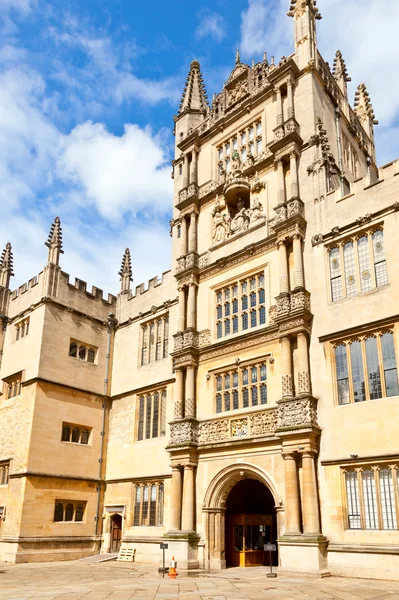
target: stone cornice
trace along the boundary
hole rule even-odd
[[[48,379],[38,376],[29,379],[21,382],[23,388],[34,383],[52,385],[57,386],[63,388],[67,390],[73,390],[85,394],[92,396],[96,396],[100,400],[108,400],[109,398],[108,396],[104,396],[101,392],[97,392],[78,387]],[[93,366],[98,366],[97,364]]]
[[[354,457],[354,458],[346,456],[341,458],[327,459],[321,459],[320,464],[324,466],[349,466],[354,465],[358,466],[363,464],[368,465],[371,463],[379,462],[377,463],[385,462],[390,463],[399,461],[399,453],[388,454],[361,456]]]
[[[153,383],[139,388],[134,388],[124,392],[111,396],[110,399],[112,401],[121,399],[128,396],[146,393],[150,391],[155,391],[161,388],[171,384],[175,382],[175,377],[165,380],[161,380],[163,381]]]
[[[30,471],[24,471],[26,472],[14,473],[9,474],[9,478],[12,479],[31,477],[39,477],[55,479],[70,480],[74,480],[93,483],[92,482],[101,484],[104,483],[104,479],[94,478],[89,478],[77,476],[62,475],[56,474],[46,473]]]
[[[135,477],[113,478],[105,479],[105,484],[120,483],[126,483],[130,482],[134,484],[137,483],[160,482],[166,479],[171,479],[172,475],[171,472],[167,474],[150,476],[151,475],[140,477]]]
[[[80,318],[86,319],[105,327],[107,326],[107,320],[103,320],[97,317],[92,316],[85,313],[74,308],[72,308],[52,298],[47,296],[43,296],[38,302],[32,304],[24,310],[12,317],[8,317],[8,323],[10,324],[28,315],[42,306],[48,304],[52,305],[61,310],[72,313]]]

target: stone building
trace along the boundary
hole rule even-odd
[[[13,270],[11,245],[7,244],[0,263],[0,326],[2,394],[0,398],[0,560],[21,562],[65,559],[135,547],[137,562],[160,562],[160,542],[166,542],[182,568],[218,568],[232,565],[267,564],[266,541],[277,545],[272,559],[284,570],[394,578],[399,574],[399,442],[398,429],[399,253],[396,235],[399,227],[399,160],[377,170],[374,141],[375,118],[365,84],[358,85],[353,109],[347,97],[348,74],[342,54],[337,51],[332,70],[317,51],[316,22],[321,16],[313,0],[292,0],[288,13],[294,24],[294,53],[277,63],[271,58],[248,67],[239,57],[222,91],[208,104],[199,64],[193,60],[174,125],[176,140],[173,168],[172,271],[132,290],[132,268],[129,250],[122,257],[120,294],[104,298],[101,289],[87,290],[84,281],[71,282],[60,266],[62,239],[60,219],[54,220],[48,240],[48,261],[42,272],[14,292],[9,288]]]

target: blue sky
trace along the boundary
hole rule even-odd
[[[131,247],[135,285],[169,268],[170,239],[168,234],[172,200],[171,160],[173,143],[173,122],[191,59],[200,60],[209,98],[219,90],[234,65],[235,49],[240,47],[242,60],[260,59],[264,51],[277,59],[292,52],[292,20],[286,16],[290,0],[207,0],[194,3],[181,0],[142,2],[131,0],[0,0],[0,247],[12,241],[16,276],[12,282],[15,287],[41,270],[46,260],[45,242],[51,222],[57,214],[61,217],[64,236],[63,269],[111,293],[119,290],[117,274],[125,246]],[[349,91],[352,100],[357,83],[366,82],[379,124],[377,128],[377,159],[380,165],[399,156],[399,52],[398,43],[399,2],[392,0],[318,0],[323,20],[317,23],[320,50],[331,65],[336,49],[341,49],[353,80]]]

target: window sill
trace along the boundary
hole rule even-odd
[[[138,367],[139,369],[158,364],[164,361],[167,361],[169,357],[165,357],[160,359],[145,363],[146,364],[140,364]]]
[[[152,442],[152,441],[159,440],[165,437],[166,433],[155,437],[147,438],[140,440],[136,439],[132,441],[135,443]]]
[[[99,365],[96,362],[92,363],[88,361],[81,359],[77,357],[69,356],[68,354],[68,358],[72,359],[72,360],[80,362],[82,364],[89,365],[93,367],[97,367]]]
[[[347,296],[334,301],[330,300],[329,299],[328,304],[331,306],[337,305],[340,303],[362,297],[377,293],[390,287],[390,283],[388,283],[381,286],[374,288],[371,290],[364,292],[359,292],[352,296]]]
[[[247,408],[241,408],[228,411],[218,412],[220,413],[215,413],[209,418],[213,420],[219,418],[234,417],[238,416],[242,414],[246,415],[261,411],[262,410],[275,408],[275,405],[271,406],[269,402],[265,404],[260,404],[256,406],[251,406]],[[207,416],[205,420],[210,420]],[[202,417],[200,420],[203,421]],[[261,383],[266,383],[265,381]]]
[[[399,399],[399,395],[394,395],[390,396],[384,396],[380,398],[364,400],[365,401],[351,402],[350,402],[346,404],[336,404],[337,409],[338,408],[345,408],[351,406],[355,406],[362,405],[370,403],[373,403],[384,400],[397,400]]]
[[[63,444],[67,444],[71,446],[89,447],[92,447],[92,444],[84,444],[77,442],[72,442],[64,440],[59,441]]]
[[[239,336],[243,336],[253,332],[259,331],[270,326],[271,325],[266,323],[264,324],[258,325],[255,327],[249,327],[248,329],[237,331],[239,332],[234,333],[218,338],[219,337],[214,337],[213,342],[210,342],[214,344],[232,340]]]

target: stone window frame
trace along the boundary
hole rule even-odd
[[[345,169],[349,172],[353,179],[355,180],[357,179],[360,165],[357,151],[353,145],[345,134],[343,134],[343,160]]]
[[[241,164],[244,164],[249,155],[256,156],[262,152],[265,148],[265,132],[264,119],[262,114],[252,120],[244,127],[242,127],[237,131],[221,142],[216,147],[216,152],[219,177],[223,170],[228,174],[231,170],[231,156],[235,150],[239,153]],[[245,143],[243,143],[243,136],[245,136]]]
[[[56,499],[54,503],[54,507],[53,520],[54,523],[85,523],[86,515],[87,501],[81,501],[83,500],[76,501],[74,500]],[[62,506],[62,511],[61,518],[59,518],[60,514],[60,506]]]
[[[2,524],[6,519],[6,506],[2,505],[1,507],[0,505],[0,531],[1,529]]]
[[[146,526],[159,527],[163,526],[164,510],[164,498],[165,496],[164,481],[155,481],[139,483],[135,484],[133,515],[133,526]]]
[[[140,327],[140,347],[139,366],[142,367],[161,360],[167,359],[169,355],[169,313],[165,313],[157,317],[142,323]]]
[[[369,463],[365,465],[341,467],[344,498],[344,530],[383,531],[394,531],[399,529],[399,463],[386,463]]]
[[[30,320],[29,316],[28,318],[23,319],[14,324],[15,330],[15,341],[18,341],[23,338],[27,336],[29,332]]]
[[[384,227],[380,224],[370,228],[359,231],[327,246],[327,265],[329,277],[329,300],[334,303],[347,298],[382,288],[389,284],[385,246]],[[380,232],[380,239],[375,235]],[[366,239],[366,244],[360,242]]]
[[[215,304],[214,308],[215,314],[215,340],[220,340],[227,339],[239,334],[247,333],[251,331],[267,325],[266,298],[266,279],[265,268],[257,270],[214,289]],[[260,302],[260,294],[263,293],[263,302]],[[253,325],[253,317],[254,313],[256,320],[255,325]],[[254,286],[252,286],[252,280],[256,280]],[[244,318],[246,318],[246,327],[244,327]]]
[[[358,334],[353,334],[349,337],[331,342],[331,361],[335,402],[337,406],[344,406],[360,402],[399,396],[398,361],[399,356],[396,327],[392,325],[383,327],[377,330],[372,330]],[[389,384],[392,388],[396,385],[397,394],[387,392],[387,371],[391,372],[396,371],[396,379]],[[392,334],[391,350],[395,356],[388,358],[387,353],[387,345],[381,341],[386,334]],[[374,359],[378,359],[378,372],[375,378],[374,389],[370,387],[370,380],[373,385],[372,377],[373,373],[370,369]],[[363,394],[363,399],[354,400],[359,390],[355,390],[357,384]],[[360,343],[360,351],[354,351],[354,343]],[[371,343],[367,344],[368,339],[376,339],[376,344]],[[392,359],[394,359],[394,366],[389,366]],[[346,397],[348,401],[341,401]],[[341,348],[340,354],[337,352]]]
[[[11,461],[9,460],[5,460],[7,461],[1,461],[0,464],[0,486],[8,486],[10,473]]]
[[[92,433],[93,428],[91,427],[79,425],[73,423],[67,422],[63,422],[61,432],[61,442],[71,444],[87,446],[91,445]],[[69,434],[67,437],[67,429],[69,429]],[[65,439],[68,437],[70,439]]]
[[[86,362],[90,364],[97,365],[98,353],[98,348],[93,345],[79,341],[74,338],[70,338],[68,357],[72,358]]]
[[[22,393],[22,389],[23,373],[22,371],[6,378],[2,381],[4,382],[3,391],[6,399],[12,399],[18,397]]]
[[[229,368],[225,367],[218,369],[213,372],[213,390],[214,410],[215,414],[229,413],[268,406],[268,361],[266,357],[236,363]],[[253,379],[253,369],[256,369],[256,380]]]
[[[137,442],[162,437],[166,435],[166,416],[167,390],[166,386],[146,391],[142,393],[136,394],[136,434],[135,438]]]

